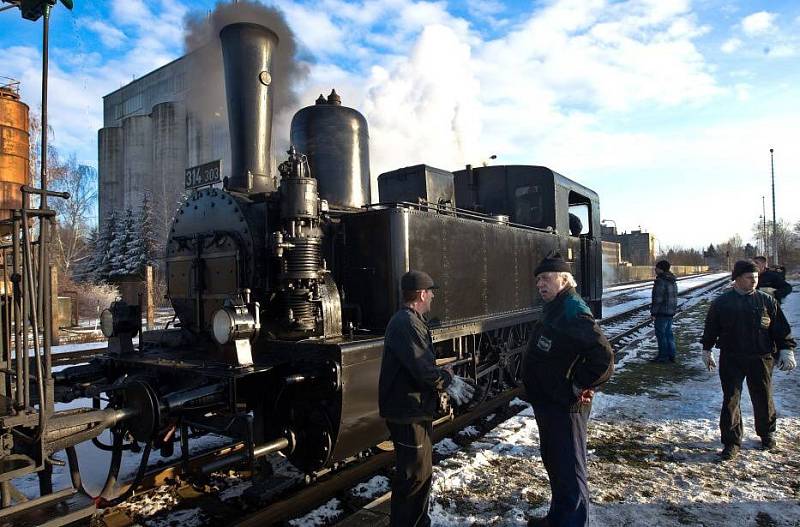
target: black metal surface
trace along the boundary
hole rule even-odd
[[[430,204],[452,208],[456,207],[454,182],[453,173],[425,165],[415,165],[383,173],[378,177],[379,203],[404,202],[418,203],[419,198]]]
[[[357,208],[370,202],[369,135],[366,119],[358,111],[335,103],[335,97],[334,102],[330,103],[324,99],[315,105],[304,108],[297,112],[292,119],[290,137],[291,144],[301,153],[307,155],[311,170],[311,176],[318,180],[320,197],[328,201],[331,205]]]
[[[494,222],[489,219],[481,221],[409,208],[386,208],[343,218],[347,236],[348,263],[342,281],[347,301],[362,305],[364,325],[369,328],[382,329],[399,305],[399,290],[400,276],[410,269],[426,270],[439,286],[429,319],[433,326],[449,326],[490,317],[528,311],[540,304],[534,281],[533,268],[552,249],[565,249],[566,239],[553,234]]]
[[[211,322],[213,313],[223,305],[225,299],[238,294],[240,289],[263,290],[265,286],[267,261],[256,256],[264,252],[265,207],[264,203],[255,203],[244,196],[213,189],[204,189],[192,194],[181,207],[175,216],[166,249],[168,295],[179,319],[184,327],[202,330]],[[198,303],[202,316],[203,324],[198,324]],[[198,247],[201,255],[198,261]]]
[[[227,188],[244,192],[273,192],[276,188],[275,181],[270,175],[270,154],[272,115],[273,111],[270,93],[272,56],[279,39],[271,30],[259,25],[247,23],[236,23],[224,27],[220,33],[225,70],[225,80],[231,149],[231,174]]]
[[[44,497],[26,502],[11,508],[0,510],[0,527],[58,527],[71,524],[89,518],[96,510],[95,504],[87,495],[76,492],[72,489],[66,489]]]

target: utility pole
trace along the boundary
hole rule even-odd
[[[770,148],[771,167],[772,189],[773,235],[773,266],[778,265],[779,261],[778,254],[777,223],[776,219],[775,192],[774,160],[774,149]]]
[[[763,244],[762,246],[763,254],[766,255],[768,251],[768,244],[766,223],[765,202],[765,196],[762,195],[762,234]]]

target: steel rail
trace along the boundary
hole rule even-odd
[[[609,342],[614,349],[615,353],[625,346],[622,342],[623,339],[639,331],[643,328],[653,323],[652,319],[649,314],[650,303],[649,303],[602,320],[599,324],[606,326],[612,323],[617,323],[623,319],[628,318],[634,318],[637,313],[647,311],[647,317],[643,320],[624,330],[608,338]],[[711,291],[724,285],[730,281],[727,277],[707,283],[683,291],[679,293],[679,297],[683,297],[702,289],[707,289]],[[676,316],[685,310],[684,306],[686,301],[676,311]]]

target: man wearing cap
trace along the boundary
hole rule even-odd
[[[528,399],[532,405],[539,432],[541,457],[549,477],[551,490],[550,508],[546,517],[529,519],[528,526],[550,527],[585,526],[588,520],[589,496],[586,463],[586,446],[588,421],[594,389],[609,379],[613,372],[614,358],[612,349],[593,317],[589,308],[576,291],[576,283],[567,264],[557,252],[545,258],[535,270],[537,288],[544,303],[542,317],[535,328],[523,361],[523,379]]]
[[[785,281],[785,276],[778,271],[769,268],[767,264],[767,258],[764,256],[757,256],[752,259],[758,270],[759,274],[757,288],[758,289],[770,294],[775,297],[780,305],[784,298],[792,292],[792,285]]]
[[[474,387],[463,379],[435,366],[435,357],[431,335],[424,316],[430,311],[436,285],[427,273],[412,270],[402,276],[401,283],[403,306],[391,319],[386,329],[379,383],[379,413],[386,421],[394,445],[396,457],[396,471],[392,483],[391,513],[390,524],[397,527],[428,526],[431,522],[428,514],[429,498],[432,480],[432,449],[431,440],[432,422],[439,403],[438,392],[445,390],[456,405],[468,403],[474,394]]]
[[[655,264],[655,272],[656,276],[652,290],[651,315],[654,322],[656,338],[659,352],[653,362],[675,362],[676,349],[672,328],[673,318],[677,309],[677,285],[675,275],[670,272],[671,263],[666,260],[661,260]]]
[[[791,329],[776,299],[769,295],[756,289],[758,281],[758,269],[754,263],[742,260],[735,263],[732,274],[733,288],[714,299],[707,314],[702,342],[705,363],[709,371],[717,366],[711,350],[715,345],[719,347],[719,373],[723,394],[723,401],[720,418],[721,442],[725,445],[719,456],[724,460],[734,459],[741,447],[743,430],[740,406],[742,383],[746,379],[753,408],[756,433],[760,436],[763,450],[770,450],[775,447],[776,413],[772,397],[771,381],[773,365],[777,359],[777,367],[783,371],[791,371],[796,365],[794,355],[795,342],[791,335]]]

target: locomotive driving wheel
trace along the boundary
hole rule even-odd
[[[296,445],[293,451],[288,457],[289,461],[297,468],[307,473],[321,469],[327,465],[333,451],[333,423],[324,408],[307,408],[299,407],[293,414],[291,427],[296,433]]]
[[[522,382],[522,364],[524,355],[524,351],[531,337],[531,324],[520,324],[510,328],[509,332],[505,341],[504,349],[500,355],[500,363],[503,373],[503,381],[507,386],[514,387],[521,386]]]

